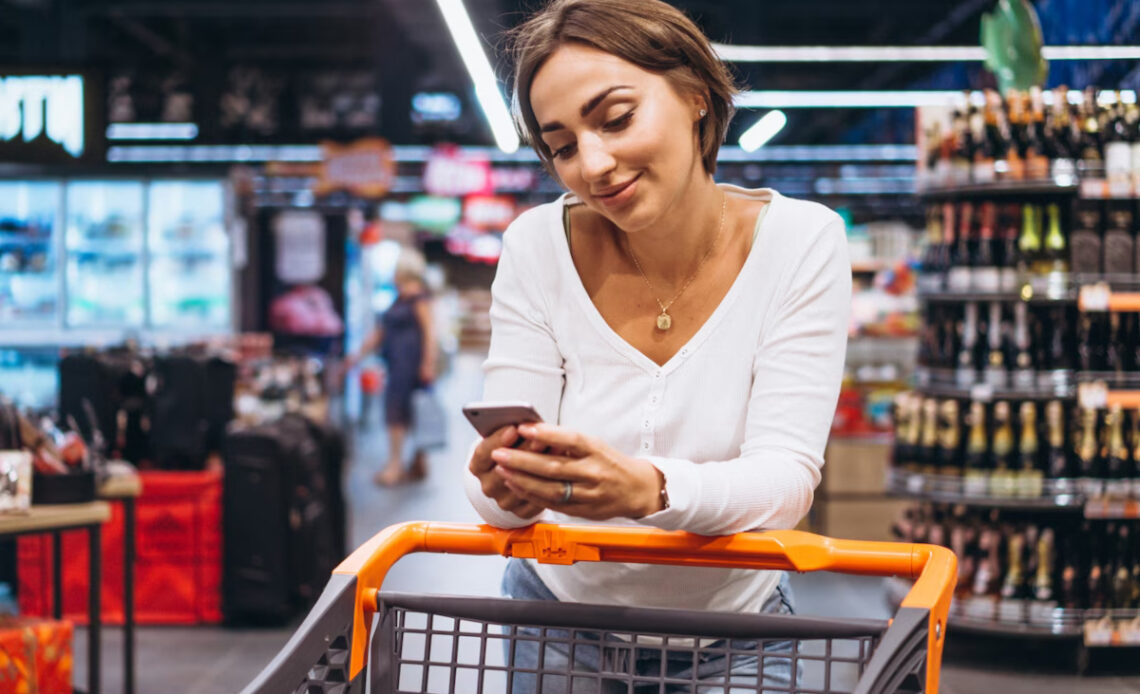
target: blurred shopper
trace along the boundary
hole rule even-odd
[[[347,358],[346,371],[370,353],[376,350],[385,363],[387,374],[384,396],[385,421],[389,440],[389,459],[384,469],[376,473],[374,481],[381,486],[392,486],[403,482],[423,479],[427,473],[426,450],[416,448],[410,465],[406,470],[402,457],[413,414],[412,402],[415,391],[430,386],[435,379],[437,346],[430,298],[424,277],[425,261],[419,253],[406,249],[398,257],[395,275],[397,298],[388,310],[382,314],[375,327],[366,337],[358,353]]]
[[[492,293],[492,333],[483,400],[528,400],[548,423],[505,428],[475,445],[466,478],[468,496],[481,517],[497,527],[520,527],[538,520],[651,526],[710,535],[795,526],[811,507],[842,376],[851,287],[844,226],[839,216],[819,204],[789,199],[770,189],[751,190],[714,183],[717,154],[733,112],[734,81],[699,29],[679,11],[659,0],[554,0],[514,32],[516,114],[520,130],[568,194],[521,215],[508,230]],[[589,563],[561,566],[511,559],[503,586],[510,597],[712,610],[791,613],[794,603],[783,572]],[[730,665],[714,655],[693,674],[691,655],[661,664],[661,649],[637,649],[638,669],[680,677],[723,677]],[[551,644],[540,662],[537,644],[518,642],[515,665],[555,670],[571,656]],[[788,687],[792,680],[791,658],[764,658],[765,685]],[[576,668],[597,669],[599,650],[576,647]],[[755,682],[757,662],[732,659],[731,674]],[[515,691],[534,689],[534,676],[517,675]],[[765,645],[768,653],[790,652],[787,642]],[[561,691],[547,676],[542,692]]]

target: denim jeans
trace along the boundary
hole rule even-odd
[[[662,663],[661,648],[605,648],[578,644],[574,649],[574,672],[598,672],[600,668],[610,671],[632,672],[639,676],[654,677],[663,674],[669,678],[692,679],[709,682],[707,686],[698,686],[697,693],[725,692],[724,678],[730,674],[730,682],[743,685],[726,691],[755,692],[759,666],[755,655],[732,655],[728,664],[724,654],[702,652],[695,662],[691,650],[666,651],[666,662]],[[626,683],[618,680],[602,681],[600,687],[596,680],[574,679],[570,688],[565,677],[544,675],[541,688],[537,687],[536,674],[516,673],[513,678],[513,694],[606,694],[628,691]],[[527,561],[510,559],[502,584],[503,594],[514,599],[537,600],[557,600]],[[773,641],[764,643],[763,692],[795,692],[792,677],[793,659],[772,656],[792,653],[792,643],[788,641]],[[762,607],[761,613],[787,615],[794,614],[794,599],[786,572],[781,577],[778,586]],[[513,664],[509,652],[505,656],[509,664],[519,668],[539,669],[540,647],[538,641],[520,640],[515,642]],[[546,643],[542,655],[542,671],[547,672],[567,672],[570,657],[566,643]],[[756,641],[731,640],[729,644],[732,649],[755,651]],[[570,638],[570,631],[547,629],[549,638]],[[600,641],[601,634],[575,631],[579,639]],[[690,688],[674,684],[667,692],[691,692]],[[614,662],[617,658],[627,657],[635,653],[636,663]],[[519,633],[537,637],[540,632],[535,629],[519,629]],[[649,692],[661,691],[658,683],[644,685]],[[802,677],[802,664],[796,663],[796,681]],[[718,642],[703,650],[713,651],[726,645]]]

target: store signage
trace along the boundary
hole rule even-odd
[[[463,209],[463,220],[464,224],[476,229],[487,230],[504,230],[515,217],[515,201],[513,197],[505,195],[478,195],[468,197],[464,200]]]
[[[0,159],[34,160],[40,155],[47,155],[53,150],[61,150],[74,160],[82,157],[87,148],[85,121],[84,78],[79,75],[0,75]]]
[[[488,159],[465,153],[453,144],[436,148],[429,157],[424,169],[423,180],[424,190],[432,195],[461,197],[466,195],[489,194],[493,192],[491,166]]]
[[[347,145],[332,143],[321,143],[322,161],[320,173],[314,187],[314,193],[321,195],[338,190],[345,190],[360,197],[371,198],[383,197],[391,188],[396,176],[396,165],[390,145],[382,138],[366,138]]]
[[[451,197],[417,196],[408,201],[406,208],[406,221],[420,228],[444,232],[449,230],[460,221],[462,206],[458,199]]]

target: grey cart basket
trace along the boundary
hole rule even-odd
[[[947,615],[957,572],[957,560],[951,551],[933,545],[839,540],[797,531],[771,531],[712,537],[650,529],[538,524],[515,530],[445,523],[413,522],[387,527],[359,548],[337,568],[314,608],[280,653],[244,690],[245,694],[386,694],[453,692],[461,694],[562,690],[609,692],[751,692],[799,694],[892,694],[910,692],[937,694]],[[484,555],[498,554],[556,564],[595,561],[798,571],[819,571],[912,578],[916,581],[892,620],[850,620],[466,597],[411,595],[379,591],[387,571],[402,556],[417,552]],[[749,675],[696,682],[700,664],[719,657],[721,671],[750,660]],[[523,642],[537,643],[538,663],[516,664],[515,650]],[[659,661],[682,664],[678,669],[643,667]],[[791,685],[764,676],[782,670]],[[577,669],[576,660],[598,663],[596,669]],[[569,658],[544,657],[554,652],[570,654]]]

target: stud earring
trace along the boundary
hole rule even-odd
[[[701,118],[707,116],[707,110],[705,109],[700,109],[699,114]]]

